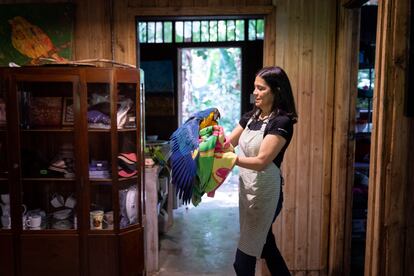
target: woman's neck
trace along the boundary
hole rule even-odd
[[[261,112],[258,117],[259,120],[264,120],[268,119],[271,113],[267,113]]]
[[[267,118],[271,113],[271,110],[261,110],[259,117],[263,119]]]

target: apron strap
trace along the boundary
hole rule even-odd
[[[273,115],[273,112],[271,112],[268,117],[264,120],[263,121],[261,128],[261,130],[263,133],[267,125],[270,120],[270,119]],[[246,126],[247,128],[248,126],[251,122],[252,122],[254,117],[257,116],[259,116],[260,110],[257,110],[250,118],[247,123]]]

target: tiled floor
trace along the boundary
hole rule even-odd
[[[154,275],[169,276],[176,276],[180,275],[189,276],[207,275],[228,276],[235,275],[233,268],[234,255],[236,250],[239,234],[238,201],[238,177],[234,175],[229,177],[223,185],[217,190],[214,198],[203,197],[202,202],[196,207],[191,205],[187,206],[181,206],[174,211],[174,223],[167,233],[160,236],[160,250],[159,261],[160,271]]]

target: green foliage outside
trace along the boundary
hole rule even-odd
[[[182,82],[183,100],[181,104],[183,117],[182,118],[182,123],[192,114],[201,110],[213,107],[217,107],[222,115],[219,124],[223,126],[227,136],[237,124],[240,118],[241,112],[241,48],[191,48],[189,49],[182,49],[181,57],[182,67]]]

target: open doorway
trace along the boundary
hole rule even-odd
[[[226,48],[223,47],[219,48],[183,48],[179,50],[179,58],[181,70],[179,74],[179,94],[178,98],[179,106],[180,123],[185,122],[190,116],[196,112],[207,108],[216,107],[220,111],[221,117],[219,122],[223,127],[226,134],[229,134],[239,121],[241,114],[241,48],[232,47]]]
[[[375,73],[375,57],[376,37],[377,15],[377,5],[376,1],[369,1],[361,7],[360,42],[358,74],[357,95],[355,107],[355,151],[354,174],[354,184],[352,190],[352,224],[351,247],[351,275],[364,275],[366,235],[368,204],[368,185],[370,161],[371,136],[372,124],[374,83]]]
[[[172,18],[137,18],[137,29],[138,37],[137,46],[139,50],[138,63],[144,71],[145,77],[145,122],[147,135],[158,135],[159,139],[167,140],[172,133],[178,126],[181,121],[181,111],[179,93],[179,82],[181,69],[179,57],[179,49],[194,48],[239,48],[241,55],[239,67],[241,79],[240,86],[240,102],[241,114],[253,108],[249,96],[253,88],[254,78],[255,73],[263,66],[264,19],[256,16],[231,17],[196,17],[188,18],[184,17]],[[165,124],[166,120],[170,124]]]

